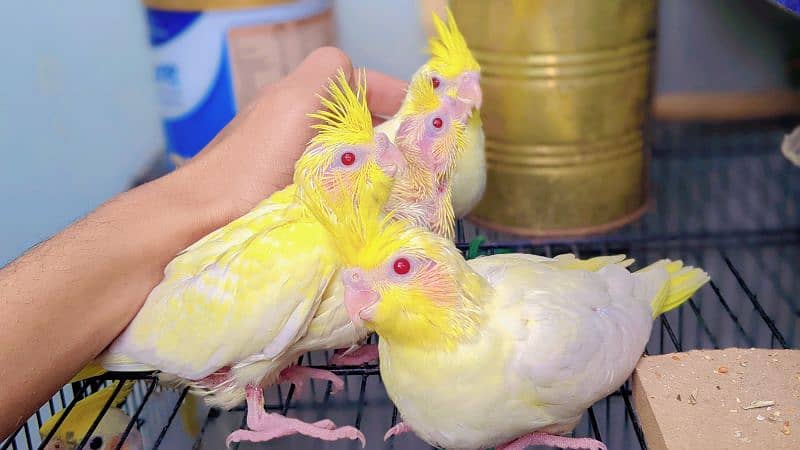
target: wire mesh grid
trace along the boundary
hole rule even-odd
[[[800,278],[796,276],[800,253],[800,171],[782,158],[778,149],[787,124],[769,123],[711,124],[659,124],[654,128],[651,173],[653,208],[640,221],[612,234],[595,238],[534,242],[480,229],[467,222],[458,224],[459,247],[466,252],[479,236],[485,240],[477,249],[479,254],[516,251],[550,256],[570,252],[582,257],[623,253],[635,258],[639,267],[665,257],[682,259],[688,264],[703,267],[713,279],[684,306],[657,319],[646,352],[651,355],[698,348],[754,347],[787,348],[794,346],[800,313]],[[401,419],[383,390],[377,365],[333,367],[326,364],[331,352],[306,354],[300,364],[331,370],[345,379],[345,390],[333,395],[330,383],[311,382],[300,394],[293,385],[278,385],[265,391],[266,409],[308,421],[330,418],[338,425],[353,425],[365,432],[369,448],[426,448],[425,444],[409,433],[383,443],[383,432]],[[138,428],[148,449],[223,449],[226,434],[244,424],[245,407],[227,411],[212,410],[186,392],[160,388],[154,375],[144,374],[122,408],[131,418],[127,431]],[[647,448],[632,405],[631,392],[627,384],[589,409],[573,434],[601,439],[612,449],[643,449]],[[72,384],[66,386],[0,446],[0,450],[45,448],[37,432],[42,422],[60,409],[70,410],[80,398],[125,376],[109,375],[108,380]],[[302,437],[289,437],[263,444],[234,444],[233,448],[359,448],[357,442],[324,442]],[[488,411],[484,413],[502,415],[504,411]],[[92,431],[82,438],[85,446]]]

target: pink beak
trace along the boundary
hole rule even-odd
[[[405,167],[406,163],[405,157],[402,153],[389,139],[385,133],[379,133],[375,135],[377,154],[376,161],[383,171],[390,177],[394,177],[398,171]]]
[[[467,72],[460,77],[458,82],[457,95],[459,101],[466,103],[472,108],[472,107],[480,109],[482,104],[482,91],[480,85],[480,75],[476,72]]]
[[[345,294],[344,303],[351,320],[355,325],[359,326],[363,325],[364,320],[371,320],[371,312],[367,310],[380,300],[379,294],[370,287],[366,281],[363,272],[359,269],[345,269],[342,274],[342,278],[345,289]]]
[[[451,97],[444,99],[445,106],[451,119],[466,124],[473,110],[471,104]]]

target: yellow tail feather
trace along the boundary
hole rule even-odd
[[[663,267],[668,272],[669,276],[668,282],[665,283],[658,292],[652,302],[653,318],[658,316],[678,307],[685,302],[699,289],[710,280],[709,275],[701,269],[689,266],[684,266],[682,261],[663,260],[639,270],[639,272],[647,271],[655,267]]]
[[[180,409],[180,418],[185,430],[190,437],[195,438],[199,436],[201,432],[201,425],[198,421],[199,400],[198,397],[188,392],[184,398],[182,407]]]
[[[69,382],[72,383],[84,380],[102,375],[108,372],[96,361],[92,361],[78,372]]]

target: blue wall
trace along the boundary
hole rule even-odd
[[[157,116],[142,9],[136,0],[86,0],[79,2],[50,0],[33,2],[13,1],[0,2],[0,15],[3,25],[0,29],[0,53],[3,59],[0,87],[0,265],[13,258],[30,246],[51,235],[111,196],[125,189],[138,172],[163,148],[161,131]]]

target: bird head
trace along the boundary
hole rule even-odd
[[[474,333],[482,315],[480,304],[481,295],[487,287],[486,282],[470,268],[452,242],[426,230],[393,218],[391,213],[384,217],[366,207],[355,214],[348,214],[335,225],[334,239],[339,247],[344,269],[339,273],[345,289],[345,306],[353,323],[373,329],[385,339],[409,345],[426,347],[451,346]]]
[[[447,96],[439,97],[430,82],[423,77],[414,77],[409,85],[407,97],[399,113],[400,123],[395,140],[409,163],[408,172],[420,172],[420,176],[428,176],[432,173],[448,173],[454,167],[455,162],[466,147],[465,135],[468,110],[456,99]]]
[[[438,34],[430,39],[429,45],[430,59],[421,71],[417,75],[425,78],[440,95],[444,94],[454,98],[467,106],[470,113],[474,110],[479,110],[482,103],[482,91],[480,85],[480,67],[468,47],[465,39],[458,27],[450,9],[447,8],[447,23],[443,22],[437,15],[433,13],[433,22]]]
[[[110,450],[118,447],[123,434],[131,419],[127,414],[117,407],[122,404],[130,393],[135,382],[127,381],[117,393],[119,381],[77,402],[56,430],[45,450],[74,450],[83,439],[98,416],[104,414],[102,418],[86,441],[85,448],[95,450]],[[133,425],[120,449],[125,450],[143,450],[140,432]],[[52,431],[66,410],[62,410],[51,417],[42,425],[39,431],[43,440]],[[109,409],[103,413],[105,406],[113,396]]]
[[[309,116],[320,121],[312,127],[319,132],[311,140],[295,167],[295,183],[306,189],[319,190],[327,201],[335,202],[364,195],[379,203],[385,203],[391,190],[395,174],[405,166],[405,158],[384,133],[373,132],[371,115],[366,102],[366,76],[360,74],[355,93],[350,86],[344,74],[341,70],[335,79],[331,80],[328,87],[329,98],[321,97],[322,109]]]

